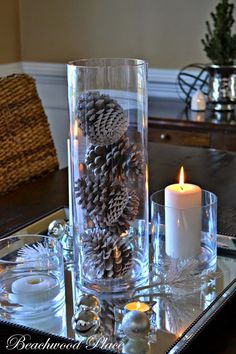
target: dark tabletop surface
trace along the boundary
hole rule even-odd
[[[232,234],[236,234],[236,152],[225,152],[216,150],[168,145],[164,145],[155,143],[149,143],[149,188],[150,194],[172,183],[176,183],[180,167],[183,165],[186,173],[186,182],[198,184],[201,188],[209,190],[215,193],[218,197],[218,231]],[[57,208],[67,205],[67,169],[63,169],[40,179],[23,185],[18,189],[0,197],[0,236],[11,232],[37,217],[41,217],[46,214]]]
[[[174,146],[149,143],[149,158],[150,194],[160,189],[164,188],[168,184],[176,182],[180,166],[184,165],[186,172],[187,182],[194,183],[217,194],[219,201],[219,224],[218,231],[236,234],[236,152],[226,152],[206,149]],[[40,179],[26,184],[14,191],[0,197],[0,236],[8,234],[28,223],[54,210],[67,204],[67,169],[63,169]],[[223,312],[218,314],[211,326],[203,331],[203,332],[193,343],[186,353],[194,353],[215,354],[219,353],[230,354],[236,353],[236,308],[235,301],[231,301],[229,306]]]

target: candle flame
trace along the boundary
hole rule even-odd
[[[183,166],[181,166],[179,179],[179,183],[182,190],[184,186],[184,170]]]
[[[140,309],[141,305],[139,300],[137,303],[137,309]]]

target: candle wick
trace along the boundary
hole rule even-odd
[[[181,190],[183,190],[183,186],[181,184],[180,186]]]

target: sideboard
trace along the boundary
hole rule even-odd
[[[186,108],[184,103],[180,100],[166,99],[149,99],[149,142],[159,142],[157,143],[212,148],[223,150],[236,151],[236,111],[226,112],[215,112],[209,109],[203,112],[192,111],[188,108]]]

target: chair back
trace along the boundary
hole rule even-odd
[[[40,177],[58,169],[58,161],[47,118],[38,95],[34,79],[25,74],[16,74],[0,78],[0,195],[14,189],[21,184],[29,180]]]

